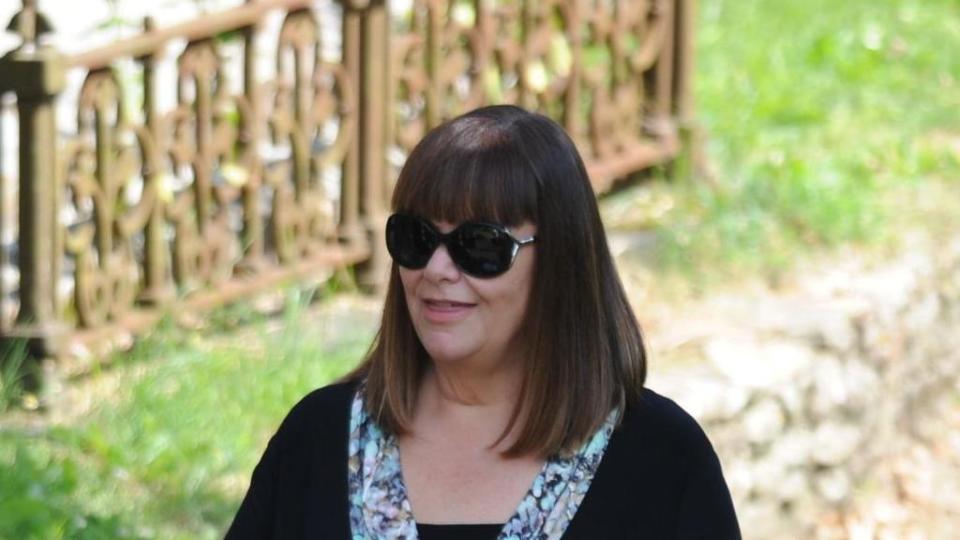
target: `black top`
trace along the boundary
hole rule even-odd
[[[495,540],[504,526],[501,524],[474,524],[454,525],[417,524],[417,531],[419,540]]]
[[[562,539],[567,540],[625,539],[740,540],[739,526],[718,459],[708,439],[696,421],[672,401],[645,388],[639,401],[629,405],[621,425],[614,433],[588,491]],[[343,383],[316,390],[300,401],[285,418],[254,471],[250,487],[226,536],[229,540],[251,538],[346,540],[350,538],[347,474],[347,451],[350,407],[356,383]]]

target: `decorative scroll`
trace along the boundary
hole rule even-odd
[[[670,1],[664,0],[523,0],[518,2],[415,0],[405,24],[406,33],[396,36],[394,114],[396,145],[408,152],[432,125],[483,103],[512,103],[542,111],[564,125],[588,160],[604,160],[651,141],[645,122],[649,119],[653,89],[648,88],[645,80],[659,59],[668,37]]]
[[[594,156],[601,159],[615,155],[639,143],[652,110],[647,104],[653,90],[646,88],[644,77],[653,67],[664,47],[667,17],[663,13],[670,7],[664,0],[617,1],[611,10],[595,10],[587,20],[588,35],[586,46],[599,47],[607,61],[600,67],[594,66],[584,69],[585,92],[592,105],[589,115],[589,137]]]
[[[163,289],[173,285],[183,294],[211,288],[235,277],[242,268],[247,280],[271,266],[285,266],[307,260],[339,244],[337,193],[329,194],[331,184],[344,181],[341,170],[359,124],[355,82],[343,65],[322,59],[320,26],[312,9],[299,9],[287,13],[277,38],[276,74],[267,83],[250,79],[243,94],[230,92],[220,43],[212,37],[189,42],[177,59],[177,105],[165,113],[155,112],[156,56],[139,58],[145,80],[145,117],[142,126],[129,121],[122,86],[110,67],[89,72],[78,102],[78,135],[69,142],[64,162],[65,198],[70,218],[65,235],[65,250],[72,264],[74,305],[80,327],[93,328],[120,321],[141,301],[166,301],[147,292],[146,254],[161,258],[152,286]],[[257,259],[245,266],[243,239],[266,223],[267,246],[256,246]],[[254,54],[252,37],[245,42],[244,55]],[[264,238],[259,230],[249,238]]]
[[[674,21],[675,0],[411,0],[410,11],[391,21],[388,0],[323,0],[318,10],[316,0],[257,0],[160,30],[147,18],[142,34],[76,55],[54,54],[49,45],[39,48],[36,37],[49,29],[34,0],[26,0],[9,27],[22,39],[14,52],[0,55],[0,72],[18,75],[0,78],[0,93],[15,93],[21,144],[30,146],[19,161],[18,283],[16,320],[0,322],[0,338],[28,337],[49,355],[69,340],[91,344],[118,332],[139,332],[171,305],[204,309],[315,270],[365,262],[371,286],[386,273],[382,228],[387,162],[398,163],[430,128],[450,117],[488,103],[513,103],[545,112],[566,128],[597,175],[605,181],[673,157],[677,148],[673,100],[688,102],[689,60],[674,62],[675,30],[683,34],[683,53],[690,56],[689,9]],[[63,90],[68,69],[86,70],[77,105],[77,134],[62,141],[55,108],[74,105]],[[285,12],[276,43],[275,69],[258,74],[258,44],[267,40],[260,22],[273,10]],[[340,59],[324,58],[319,16],[341,10]],[[72,291],[72,304],[61,300],[60,289]],[[175,59],[176,79],[164,78]],[[228,53],[241,51],[238,66]],[[141,70],[131,77],[123,66]]]
[[[167,214],[176,227],[173,245],[173,272],[178,285],[188,289],[222,282],[232,276],[234,264],[239,260],[240,250],[236,231],[231,228],[229,210],[231,205],[239,204],[241,188],[250,172],[240,170],[235,177],[229,175],[231,168],[238,169],[243,157],[235,154],[238,126],[251,124],[238,117],[249,113],[249,106],[228,94],[215,41],[210,39],[190,43],[179,57],[178,96],[179,106],[170,113],[168,124],[172,130],[168,152],[174,171],[182,178],[186,176],[190,187],[175,194]]]
[[[75,257],[74,295],[79,321],[85,326],[95,326],[121,317],[133,306],[140,280],[140,270],[134,254],[132,239],[144,229],[156,200],[155,180],[151,178],[150,171],[156,171],[154,142],[145,129],[128,125],[125,120],[121,88],[111,70],[101,70],[88,74],[81,90],[78,109],[78,137],[67,153],[66,188],[70,202],[80,213],[78,221],[67,230],[65,245],[67,253]],[[134,186],[140,186],[133,203],[128,195]]]
[[[291,153],[290,160],[267,169],[266,182],[274,190],[270,226],[275,250],[281,263],[292,263],[310,256],[337,241],[336,208],[324,185],[324,175],[339,170],[358,122],[353,86],[343,65],[326,62],[322,59],[319,26],[311,10],[301,10],[288,14],[282,25],[278,43],[277,66],[278,80],[273,90],[274,100],[268,123],[273,144],[288,147]]]

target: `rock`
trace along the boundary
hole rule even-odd
[[[831,421],[827,421],[819,426],[814,433],[813,438],[812,457],[816,463],[830,466],[839,465],[851,458],[862,440],[861,430],[855,426]]]
[[[754,486],[754,470],[751,462],[744,460],[733,462],[729,467],[724,467],[724,476],[732,495],[735,500],[744,499]]]
[[[894,500],[885,499],[877,502],[872,506],[872,516],[875,522],[885,525],[898,524],[904,524],[909,518],[909,511],[901,504]]]
[[[893,324],[881,324],[876,320],[869,320],[864,324],[863,341],[863,348],[860,353],[866,358],[870,358],[873,365],[880,367],[893,360],[901,358],[904,353],[906,337],[902,329]]]
[[[833,299],[828,302],[822,302],[811,305],[809,299],[799,299],[782,314],[781,330],[785,335],[806,340],[819,347],[842,353],[853,349],[856,344],[856,331],[854,321],[871,310],[868,302],[851,299]]]
[[[930,291],[921,298],[920,301],[910,306],[904,316],[903,321],[903,325],[908,333],[913,334],[921,334],[928,331],[934,326],[940,314],[940,299],[935,291]]]
[[[782,501],[790,502],[802,499],[809,494],[810,488],[806,474],[798,470],[793,470],[787,474],[777,488],[777,494]]]
[[[764,539],[773,538],[784,538],[782,526],[782,513],[779,503],[771,499],[763,499],[752,502],[748,505],[737,508],[738,518],[740,525],[744,532],[750,538]]]
[[[750,395],[748,390],[737,384],[726,381],[711,371],[696,370],[679,377],[669,374],[654,373],[649,386],[671,397],[689,413],[701,422],[710,422],[730,420],[740,413],[748,403]]]
[[[791,430],[775,441],[770,451],[770,458],[786,467],[793,467],[805,465],[810,462],[814,442],[813,435],[808,432],[797,430]]]
[[[718,337],[708,340],[704,347],[706,356],[716,369],[730,381],[750,389],[773,389],[796,381],[810,366],[811,351],[790,341],[781,341],[761,343],[755,340],[735,340]]]
[[[847,524],[847,533],[849,536],[849,540],[875,540],[876,536],[876,525],[872,519],[858,517]]]
[[[844,366],[836,358],[828,356],[820,356],[812,367],[814,382],[810,406],[813,413],[817,416],[827,416],[835,412],[837,408],[846,404],[849,398],[849,387],[845,375]]]
[[[742,422],[748,439],[754,443],[764,443],[775,439],[782,431],[785,425],[785,415],[780,405],[774,401],[767,399],[750,408],[744,416]]]
[[[849,390],[848,399],[852,407],[863,408],[867,407],[870,400],[876,397],[880,384],[880,375],[864,361],[858,358],[853,358],[846,361],[844,367],[844,379]]]
[[[832,503],[837,503],[846,499],[850,496],[852,487],[851,482],[846,472],[840,468],[832,468],[815,473],[814,484],[817,491],[823,498]]]
[[[788,417],[788,423],[796,424],[803,418],[805,405],[804,398],[800,384],[785,386],[780,389],[777,395]]]
[[[768,456],[754,460],[752,465],[753,473],[753,493],[768,497],[768,496],[777,497],[782,484],[789,472],[784,464],[777,461]]]
[[[918,271],[908,263],[901,260],[882,269],[863,274],[856,281],[851,284],[851,292],[866,299],[873,306],[871,311],[882,323],[891,324],[896,320],[898,314],[909,305],[911,296],[918,286]]]

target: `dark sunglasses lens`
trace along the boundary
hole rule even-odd
[[[414,269],[423,268],[428,262],[437,244],[436,234],[422,221],[411,216],[397,214],[390,217],[387,223],[386,234],[387,248],[393,259],[401,266]]]
[[[467,273],[479,277],[491,277],[507,272],[512,262],[514,250],[514,240],[503,231],[488,225],[468,223],[458,228],[454,240],[448,247],[451,256],[458,266]]]

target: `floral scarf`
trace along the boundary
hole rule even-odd
[[[400,456],[396,439],[382,431],[365,409],[361,384],[352,401],[348,453],[348,476],[352,540],[417,540],[417,528],[402,478]],[[603,456],[619,417],[616,410],[610,413],[602,426],[577,452],[567,456],[556,456],[548,459],[511,518],[506,521],[496,540],[554,540],[560,538],[572,520],[589,487]]]

